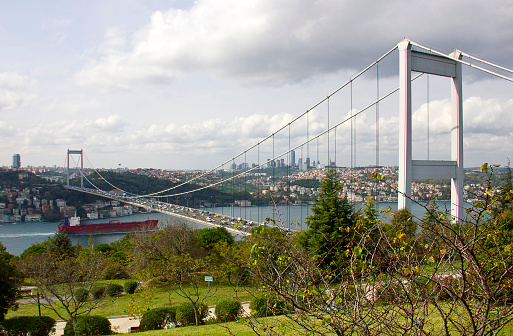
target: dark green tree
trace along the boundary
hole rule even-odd
[[[314,203],[312,207],[313,214],[308,217],[306,222],[309,228],[304,233],[298,242],[319,259],[320,263],[325,266],[332,265],[340,265],[354,245],[356,217],[352,205],[348,202],[347,197],[340,197],[339,194],[342,190],[342,186],[339,180],[337,170],[329,169],[322,180],[319,194],[314,199]]]
[[[22,259],[35,255],[39,255],[44,253],[48,250],[46,248],[47,242],[48,241],[45,241],[41,243],[34,243],[22,252],[20,256]]]
[[[223,227],[219,227],[215,228],[205,228],[198,231],[199,240],[198,242],[199,246],[208,250],[213,248],[214,245],[220,242],[225,242],[230,245],[233,244],[234,240],[233,236],[229,233],[227,229]]]
[[[46,248],[47,251],[53,258],[62,259],[75,256],[75,249],[69,237],[65,233],[58,231],[55,235],[47,239]]]
[[[21,275],[17,271],[13,264],[13,256],[7,252],[4,246],[0,242],[0,321],[4,320],[5,315],[10,308],[17,308],[16,300],[18,293],[18,287],[21,282]]]

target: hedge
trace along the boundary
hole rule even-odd
[[[93,316],[83,316],[78,318],[76,324],[76,330],[77,336],[107,335],[111,334],[111,324],[109,320],[105,317],[101,316]],[[64,336],[74,336],[73,328],[72,324],[68,322],[64,329]]]
[[[130,281],[125,282],[123,288],[124,286],[124,291],[128,294],[134,294],[134,293],[138,286],[138,282],[134,280],[130,280]]]
[[[141,319],[140,326],[143,331],[163,329],[168,325],[172,323],[176,324],[176,316],[177,306],[172,306],[170,307],[161,307],[146,311],[143,315]]]
[[[176,321],[182,326],[193,325],[197,324],[196,323],[194,308],[191,302],[186,302],[178,306],[176,312]],[[199,317],[198,315],[199,324],[203,324],[203,319],[208,316],[208,306],[204,304],[199,304],[198,309]]]
[[[111,297],[121,294],[123,290],[123,286],[119,284],[115,283],[111,283],[107,288],[105,293]]]
[[[235,321],[240,315],[242,308],[241,302],[235,299],[225,299],[220,302],[216,305],[215,310],[216,317],[219,321],[224,322]]]
[[[52,318],[47,316],[18,316],[0,322],[0,335],[13,336],[23,336],[27,335],[34,336],[47,336],[53,329],[56,321]]]

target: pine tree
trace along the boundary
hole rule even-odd
[[[314,203],[312,207],[313,214],[308,217],[306,222],[309,227],[304,233],[300,243],[315,256],[317,257],[321,265],[326,266],[340,266],[346,258],[347,252],[353,246],[355,216],[353,206],[348,202],[347,197],[340,198],[339,193],[342,189],[338,174],[335,169],[329,169],[321,182],[320,192],[314,199]]]

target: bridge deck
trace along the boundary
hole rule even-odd
[[[145,199],[128,197],[115,195],[107,192],[99,191],[95,189],[83,188],[72,186],[66,186],[66,188],[73,190],[103,197],[119,201],[128,204],[180,218],[195,222],[212,227],[224,227],[230,232],[236,234],[246,236],[250,235],[250,229],[261,224],[254,222],[245,220],[240,218],[236,218],[224,215],[219,215],[197,209],[180,206],[158,201]]]

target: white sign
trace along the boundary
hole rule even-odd
[[[205,281],[208,282],[213,282],[214,280],[213,281],[213,276],[205,276]]]

